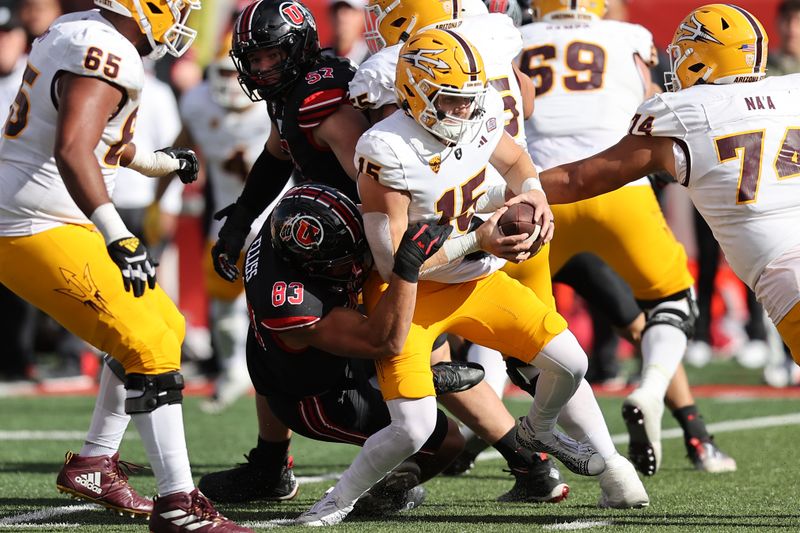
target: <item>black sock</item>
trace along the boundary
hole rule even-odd
[[[505,459],[510,469],[515,470],[527,470],[531,461],[525,459],[523,455],[517,452],[517,447],[515,437],[516,428],[512,428],[499,440],[492,445]]]
[[[258,437],[257,447],[251,453],[251,458],[256,462],[263,465],[279,465],[282,467],[288,459],[288,451],[291,440],[276,442],[266,441]]]
[[[684,434],[684,440],[687,442],[694,438],[702,442],[708,441],[710,437],[703,419],[697,409],[696,405],[689,406],[673,410],[672,413],[674,417],[679,423],[683,430]]]

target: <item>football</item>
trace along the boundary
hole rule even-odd
[[[534,220],[534,207],[526,203],[518,203],[509,207],[507,211],[501,216],[498,222],[498,230],[505,236],[517,235],[524,233],[537,236],[533,242],[530,251],[535,254],[541,247],[543,243],[539,235],[540,226]]]

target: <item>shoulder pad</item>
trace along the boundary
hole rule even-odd
[[[298,126],[302,129],[308,129],[316,127],[326,118],[336,112],[342,104],[348,102],[346,89],[342,88],[331,88],[318,91],[306,97],[300,104],[297,115]]]
[[[376,180],[384,186],[394,189],[407,190],[404,168],[400,159],[391,145],[391,141],[396,138],[390,133],[374,127],[361,136],[356,147],[354,163],[359,172]]]
[[[395,45],[379,51],[362,62],[349,84],[350,99],[355,107],[361,109],[376,109],[388,104],[396,104],[396,99],[394,85],[396,67],[400,45]]]
[[[679,95],[671,93],[665,93],[656,95],[641,104],[633,118],[628,133],[636,135],[681,138],[685,138],[690,130],[702,127],[696,111],[703,111],[699,109],[693,111],[690,106],[681,105],[680,98],[676,101],[674,97]]]
[[[621,23],[625,26],[630,44],[634,50],[648,66],[656,66],[658,63],[658,56],[653,39],[652,33],[641,25],[628,23]]]
[[[100,78],[119,86],[132,93],[140,92],[144,82],[144,70],[141,58],[133,45],[124,37],[111,27],[101,22],[90,20],[74,20],[60,24],[57,30],[59,34],[53,41],[53,46],[60,56],[59,69],[83,76]]]
[[[246,282],[247,296],[248,300],[257,299],[261,301],[251,301],[252,308],[258,310],[256,318],[266,329],[273,331],[282,331],[310,325],[318,321],[326,314],[325,305],[326,293],[315,284],[276,257],[266,259],[266,269],[263,273],[259,272],[253,280]]]

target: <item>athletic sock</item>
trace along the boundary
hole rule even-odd
[[[682,408],[676,409],[672,411],[673,416],[679,423],[684,433],[684,441],[688,443],[691,439],[695,438],[702,442],[706,442],[711,439],[702,416],[698,411],[696,405],[691,405]]]
[[[89,430],[84,444],[80,452],[80,456],[87,457],[92,457],[112,455],[118,451],[120,444],[130,420],[130,416],[125,413],[124,405],[126,393],[123,383],[106,364],[102,364],[99,388]]]

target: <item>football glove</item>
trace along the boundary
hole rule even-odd
[[[175,172],[183,184],[188,184],[197,180],[199,169],[199,163],[196,155],[193,150],[179,147],[168,147],[156,151],[162,152],[179,161],[180,167]]]
[[[250,209],[237,202],[226,207],[214,214],[214,220],[226,219],[218,234],[218,239],[211,250],[213,266],[218,275],[230,282],[234,282],[240,275],[237,263],[246,239],[250,231],[252,223],[256,218]]]
[[[125,289],[128,293],[132,290],[134,297],[141,297],[145,291],[145,285],[151,289],[156,287],[156,265],[145,246],[135,236],[129,236],[114,241],[106,246],[110,257],[121,270]]]
[[[419,275],[419,271],[424,262],[437,252],[445,242],[454,228],[450,225],[438,225],[425,222],[421,222],[408,227],[395,254],[393,272],[403,279],[412,283],[417,283]]]

